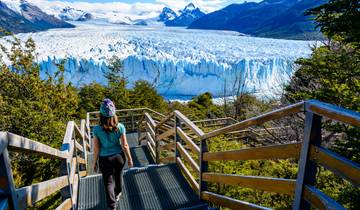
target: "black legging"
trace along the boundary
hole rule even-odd
[[[111,209],[115,209],[116,207],[116,195],[118,195],[121,191],[122,193],[122,170],[124,166],[125,162],[125,156],[123,152],[119,153],[121,154],[118,154],[110,156],[100,156],[99,159],[99,166],[102,174],[105,187],[106,191],[106,195],[108,207]],[[114,184],[114,180],[115,182],[115,187]]]

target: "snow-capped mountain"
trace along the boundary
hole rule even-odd
[[[164,7],[161,13],[160,13],[158,21],[163,22],[169,21],[174,19],[178,16],[175,11],[174,12],[171,8],[167,7]]]
[[[188,26],[192,24],[195,21],[204,16],[205,16],[205,13],[203,12],[197,7],[192,3],[189,3],[184,9],[179,11],[179,15],[175,18],[171,20],[166,21],[165,24],[167,26]]]
[[[55,17],[47,14],[38,7],[24,0],[1,0],[0,3],[0,24],[2,28],[9,31],[14,33],[25,32],[31,32],[45,30],[53,28],[69,28],[74,26]]]
[[[80,10],[70,7],[66,7],[65,9],[64,7],[59,15],[59,18],[65,21],[86,21],[92,19],[93,17],[91,13]]]

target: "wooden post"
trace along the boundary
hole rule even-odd
[[[12,170],[8,152],[7,147],[8,143],[7,134],[6,132],[0,132],[0,189],[4,191],[9,197],[10,209],[15,209],[15,210],[19,209],[18,203],[17,201],[16,190],[13,178]]]
[[[86,128],[85,130],[86,125],[85,120],[81,120],[80,126],[82,138],[82,144],[84,153],[83,151],[83,153],[85,161],[85,169],[87,170],[88,167],[87,163],[88,164],[87,150],[86,139]]]
[[[131,120],[132,128],[132,132],[135,131],[135,124],[133,112],[131,110],[130,114],[131,112]]]
[[[206,182],[203,181],[202,176],[203,173],[208,171],[208,162],[203,160],[203,154],[206,152],[208,152],[207,139],[201,139],[200,142],[200,159],[199,157],[200,163],[199,181],[199,197],[201,200],[201,192],[207,190],[207,186]]]
[[[304,133],[304,139],[302,145],[299,163],[299,168],[296,182],[295,195],[293,209],[299,210],[306,209],[310,209],[311,204],[303,199],[304,187],[306,185],[312,186],[315,185],[316,179],[316,171],[317,173],[316,163],[309,159],[310,147],[311,145],[320,146],[321,142],[321,121],[322,117],[311,112],[306,112],[305,124]]]
[[[157,136],[158,138],[158,130],[155,126],[154,130],[155,134],[154,138],[155,144],[155,148],[156,164],[159,164],[160,155],[159,146],[159,142]]]
[[[174,123],[175,127],[174,125],[175,133],[174,137],[175,149],[175,162],[177,162],[177,157],[179,157],[179,152],[177,147],[177,143],[180,139],[180,135],[179,137],[177,130],[177,127],[180,127],[180,122],[179,118],[175,115],[175,123],[174,121],[175,125]]]

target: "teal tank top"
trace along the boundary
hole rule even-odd
[[[93,134],[99,141],[100,145],[100,151],[99,156],[109,156],[113,155],[118,154],[122,151],[122,148],[120,143],[120,139],[122,135],[126,135],[126,131],[124,126],[121,122],[118,125],[118,131],[115,131],[107,132],[99,125],[94,127]]]

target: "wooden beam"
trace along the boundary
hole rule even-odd
[[[72,206],[72,203],[70,198],[69,198],[65,200],[55,209],[58,210],[70,210]]]
[[[146,113],[144,114],[146,119],[147,119],[147,123],[148,121],[152,127],[156,127],[156,123],[155,122],[152,118],[148,113]]]
[[[323,210],[333,209],[340,210],[345,210],[345,208],[329,197],[325,194],[319,190],[312,186],[305,186],[304,191],[304,198],[315,207],[318,209]]]
[[[270,159],[276,159],[299,158],[300,152],[301,143],[292,143],[288,144],[278,145],[266,146],[262,147],[248,148],[237,150],[217,152],[208,152],[203,154],[204,161],[211,161],[234,160],[247,160]]]
[[[202,137],[204,134],[204,132],[199,128],[191,121],[185,116],[180,112],[178,111],[174,111],[174,112],[177,117],[178,118],[190,128],[197,136]]]
[[[157,137],[157,140],[160,141],[166,138],[175,134],[175,129],[173,128],[171,128],[165,132],[161,134]]]
[[[174,158],[176,157],[170,156],[169,157],[161,158],[159,158],[159,161],[162,163],[174,163],[176,159]]]
[[[320,146],[322,137],[321,132],[321,127],[322,127],[321,123],[322,117],[311,112],[306,112],[304,134],[304,139],[302,145],[299,163],[298,170],[293,208],[295,210],[305,210],[310,209],[310,203],[303,199],[304,186],[307,185],[313,186],[316,182],[316,176],[317,168],[316,163],[310,160],[310,148],[312,144],[316,146]]]
[[[36,154],[47,157],[53,158],[57,158],[66,159],[68,156],[68,154],[64,153],[59,150],[58,150],[46,145],[39,142],[34,141],[11,133],[8,133],[8,142],[9,150],[12,151],[22,152],[32,154]]]
[[[11,165],[7,148],[5,148],[0,156],[0,188],[5,192],[3,193],[7,194],[9,199],[10,209],[19,209],[18,203],[17,201],[15,185],[12,172]],[[6,136],[2,136],[6,138],[4,139],[0,139],[0,141],[7,141]]]
[[[186,134],[180,127],[177,127],[177,131],[182,140],[187,144],[196,155],[200,155],[200,149]]]
[[[152,154],[154,159],[156,158],[156,154],[153,148],[152,149],[152,145],[148,142],[147,141],[147,145],[149,149],[151,154]]]
[[[148,143],[149,141],[154,148],[156,144],[154,140],[153,139],[153,138],[150,133],[148,133],[147,131],[146,136],[148,140]]]
[[[360,187],[360,165],[345,158],[344,158],[337,154],[329,150],[322,147],[314,146],[312,144],[310,151],[310,159],[325,167],[327,169],[331,171],[354,184],[355,186]]]
[[[77,161],[79,164],[83,164],[86,165],[86,160],[83,158],[79,156],[77,156]]]
[[[203,139],[207,139],[212,137],[226,133],[232,132],[237,130],[244,129],[251,126],[258,125],[262,124],[268,121],[279,119],[293,114],[301,112],[304,108],[304,102],[301,102],[296,104],[285,107],[262,115],[245,120],[226,127],[215,130],[206,134],[202,136]]]
[[[175,147],[174,143],[166,143],[168,144],[160,145],[159,148],[160,151],[165,150],[174,150],[175,148]]]
[[[76,140],[74,138],[75,145],[77,150],[83,152],[84,152],[83,149],[83,148],[80,143]]]
[[[306,111],[309,111],[338,121],[353,125],[354,126],[360,127],[360,113],[355,111],[350,110],[337,106],[331,104],[325,103],[315,100],[310,100],[305,102],[305,107]]]
[[[61,151],[68,152],[72,155],[71,146],[71,142],[73,138],[74,126],[74,121],[69,121],[67,125],[66,132],[64,136],[63,142],[62,144]]]
[[[157,128],[161,126],[170,119],[174,116],[174,113],[172,112],[169,114],[159,122],[156,126]]]
[[[253,176],[247,176],[230,174],[210,173],[202,173],[202,177],[204,181],[219,183],[229,185],[233,185],[241,187],[249,188],[271,192],[280,193],[290,195],[294,195],[295,184],[296,180],[276,178],[267,177]]]
[[[155,131],[154,130],[148,122],[146,122],[146,130],[150,133],[153,138],[155,138],[156,134],[155,136]]]
[[[84,177],[87,176],[87,171],[80,171],[79,173],[80,177]]]
[[[244,210],[271,210],[268,208],[260,206],[250,203],[243,201],[238,200],[222,195],[221,195],[206,191],[203,191],[201,194],[201,198],[211,203],[232,209],[237,210],[239,209]]]
[[[25,209],[34,205],[35,203],[52,194],[69,184],[67,176],[63,176],[56,178],[46,181],[29,186],[23,187],[16,190],[16,192],[18,200],[18,205],[20,209]]]
[[[0,155],[1,155],[3,151],[7,148],[8,144],[7,134],[9,133],[6,132],[0,132]]]
[[[176,162],[178,166],[181,170],[187,179],[194,191],[198,193],[199,191],[199,185],[189,171],[186,167],[185,165],[179,157],[178,157]]]
[[[198,173],[200,172],[200,169],[198,165],[188,153],[185,149],[180,143],[181,142],[177,142],[177,148],[179,151],[182,157],[185,158],[185,159],[189,164],[194,171]]]

